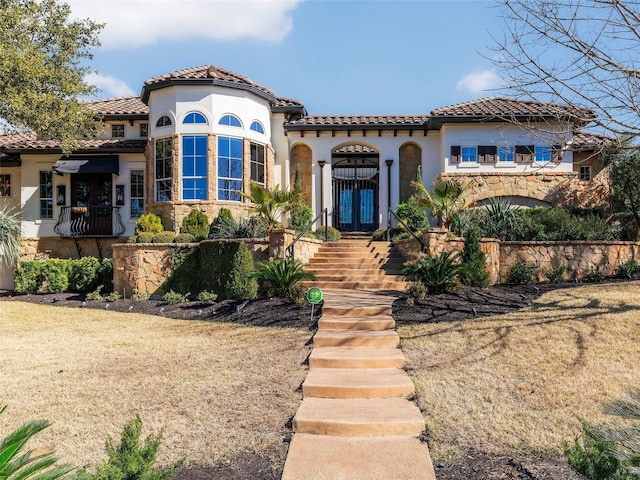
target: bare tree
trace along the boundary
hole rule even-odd
[[[500,0],[505,22],[504,38],[496,40],[494,61],[502,73],[506,89],[517,96],[578,107],[575,112],[590,112],[582,119],[584,124],[591,123],[607,134],[619,138],[640,136],[640,2],[632,0]]]

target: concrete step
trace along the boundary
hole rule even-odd
[[[391,315],[381,315],[366,317],[332,316],[324,314],[318,322],[318,329],[323,330],[386,330],[395,328],[395,321]]]
[[[399,343],[399,336],[394,330],[368,331],[346,330],[342,329],[340,330],[318,330],[313,338],[313,342],[314,346],[348,346],[371,347],[396,347]]]
[[[403,368],[405,365],[405,356],[399,348],[387,347],[315,347],[309,357],[309,367],[314,368],[347,368],[349,369],[360,368],[370,369],[375,368]]]
[[[348,307],[336,307],[326,306],[330,302],[326,302],[325,306],[322,307],[323,315],[338,316],[344,315],[345,316],[364,316],[387,315],[391,315],[392,311],[392,306],[382,306],[384,305],[367,307],[358,306]]]
[[[303,285],[310,287],[311,286],[316,286],[321,289],[333,289],[356,290],[374,291],[379,290],[399,291],[402,292],[408,288],[409,284],[401,281],[392,281],[387,280],[383,281],[342,281],[325,281],[321,282],[317,281],[313,281],[303,282]]]
[[[415,438],[401,436],[364,438],[360,437],[348,438],[329,436],[302,434],[295,434],[290,445],[281,480],[435,480],[435,474],[426,445]]]
[[[414,392],[414,386],[411,380],[404,370],[398,369],[347,369],[325,368],[311,368],[302,386],[303,396],[308,397],[335,398],[382,398],[406,396]]]
[[[316,278],[315,282],[344,282],[348,283],[373,282],[379,283],[380,282],[400,282],[404,281],[404,277],[388,275],[383,272],[380,272],[372,274],[362,274],[354,272],[344,272],[344,274],[325,274],[314,272]]]
[[[405,435],[417,437],[424,431],[425,425],[421,412],[415,404],[403,398],[345,399],[305,398],[301,404],[293,420],[293,429],[295,433],[303,433],[319,435],[332,435],[345,437],[366,436]]]
[[[358,265],[342,264],[338,265],[326,263],[327,264],[315,264],[311,269],[308,264],[305,269],[312,271],[317,275],[321,274],[322,275],[326,274],[331,275],[338,273],[346,274],[355,273],[359,274],[384,275],[402,276],[400,272],[400,266],[388,265],[384,265],[377,267],[372,267],[369,265]]]

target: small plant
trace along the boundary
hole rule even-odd
[[[233,266],[231,270],[227,281],[225,285],[226,298],[239,299],[256,299],[258,286],[257,281],[253,276],[254,268],[253,258],[245,243],[240,243],[231,263]]]
[[[290,214],[291,218],[290,223],[288,227],[298,232],[300,232],[309,225],[309,223],[314,219],[313,210],[308,205],[304,204],[300,204],[293,209]]]
[[[327,241],[332,242],[339,241],[341,237],[341,233],[336,228],[329,226],[325,226],[327,227],[323,227],[316,229],[315,234],[316,238],[323,240],[325,239],[325,231],[326,233]]]
[[[87,294],[85,298],[86,301],[102,301],[103,298],[101,293],[100,293],[103,287],[100,285],[93,291]]]
[[[218,296],[216,293],[208,291],[201,291],[197,296],[196,298],[199,302],[211,304],[216,302]]]
[[[566,265],[562,265],[557,267],[552,268],[545,273],[546,278],[552,283],[560,283],[564,281],[564,275],[566,271]]]
[[[640,273],[640,265],[634,261],[628,264],[622,264],[615,268],[615,275],[620,278],[632,278],[636,275]]]
[[[520,285],[533,283],[534,279],[532,268],[530,267],[520,260],[516,260],[509,268],[507,274],[507,283],[512,284]]]
[[[281,259],[274,259],[272,258],[267,261],[259,263],[256,270],[253,275],[256,278],[262,280],[267,283],[267,290],[269,294],[283,296],[294,300],[299,294],[295,288],[298,283],[303,280],[315,280],[315,274],[305,271],[302,263],[291,258]]]
[[[464,245],[462,253],[462,261],[467,270],[465,275],[461,277],[462,282],[466,285],[478,287],[486,287],[489,283],[489,274],[486,265],[486,256],[481,247],[477,230],[472,228],[467,231]]]
[[[166,231],[155,234],[153,237],[151,243],[173,243],[175,237],[175,233],[167,231]]]
[[[142,233],[138,234],[134,237],[136,243],[152,243],[153,237],[154,239],[154,234],[150,232],[140,232]]]
[[[411,229],[416,233],[429,227],[429,217],[426,208],[417,201],[415,197],[410,197],[407,201],[399,204],[396,210],[396,213],[401,220]]]
[[[34,260],[32,261],[24,261],[19,264],[14,273],[14,288],[17,293],[36,293],[41,283],[41,278],[44,261]]]
[[[161,218],[157,215],[153,213],[147,213],[140,216],[136,223],[135,230],[135,234],[137,235],[143,232],[154,233],[158,233],[164,231],[164,228],[162,224]]]
[[[68,261],[57,259],[47,259],[44,263],[41,273],[41,284],[38,291],[42,293],[59,293],[64,292],[68,289],[69,283],[67,272]]]
[[[428,293],[440,293],[453,290],[457,288],[460,277],[466,275],[468,270],[466,266],[460,262],[460,254],[451,252],[442,252],[439,256],[435,257],[425,256],[420,257],[415,263],[405,264],[401,271],[405,275],[414,275],[416,281],[421,282],[427,289]]]
[[[100,280],[98,273],[100,269],[100,261],[95,257],[84,257],[79,259],[71,261],[69,272],[69,290],[73,292],[82,293],[90,292],[96,288]]]
[[[184,294],[176,292],[172,290],[166,293],[162,296],[162,300],[167,304],[171,305],[183,303],[187,302],[189,294]]]
[[[7,205],[0,208],[0,265],[4,263],[6,266],[13,267],[18,260],[21,252],[20,243],[22,238],[21,219],[19,213],[11,211]]]
[[[230,218],[223,219],[211,226],[209,238],[222,239],[253,238],[261,238],[267,235],[266,225],[257,217],[252,216],[245,218],[241,218],[237,220]]]
[[[594,270],[586,274],[582,279],[583,281],[589,283],[598,283],[604,281],[606,277],[604,273],[603,273],[598,270]]]
[[[137,292],[131,295],[132,300],[137,301],[144,301],[149,300],[150,296],[149,292],[144,291],[142,292]]]
[[[196,238],[191,234],[189,233],[183,233],[176,235],[174,239],[173,238],[173,243],[192,243],[196,242]],[[208,225],[207,227],[207,232],[208,230]]]
[[[121,297],[120,293],[116,291],[113,291],[106,296],[105,299],[110,302],[114,302],[120,299]]]
[[[49,452],[24,451],[24,446],[34,436],[48,427],[50,423],[43,420],[26,423],[0,441],[0,478],[4,479],[43,480],[54,480],[65,475],[74,468],[69,465],[54,466],[58,460]],[[6,406],[1,406],[0,415],[5,411]]]
[[[419,281],[411,282],[408,290],[408,294],[411,299],[422,299],[426,298],[428,292],[426,287],[423,283]]]
[[[188,215],[184,219],[180,231],[181,234],[191,234],[198,241],[207,238],[209,231],[209,221],[206,215],[202,212],[193,208]]]
[[[141,445],[140,438],[143,424],[140,416],[136,415],[130,422],[125,425],[121,434],[120,443],[116,445],[111,437],[107,438],[105,446],[108,459],[96,466],[96,473],[90,473],[83,470],[77,480],[165,480],[173,478],[184,462],[179,461],[169,468],[164,470],[156,469],[154,465],[163,434],[162,428],[157,434],[147,436]]]

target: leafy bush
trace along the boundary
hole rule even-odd
[[[253,258],[246,244],[240,243],[231,263],[233,266],[229,274],[225,287],[225,297],[235,299],[256,299],[258,286],[256,280],[253,276],[254,268]]]
[[[489,283],[489,274],[486,267],[486,256],[483,251],[478,237],[478,233],[476,229],[469,229],[467,233],[462,253],[462,261],[466,268],[465,275],[461,276],[462,282],[466,285],[480,287],[486,287]]]
[[[217,216],[214,219],[210,226],[209,234],[209,238],[220,238],[211,235],[217,230],[219,224],[228,222],[234,220],[232,213],[228,208],[222,207],[219,211]]]
[[[582,279],[583,281],[589,283],[596,283],[604,281],[606,277],[604,273],[603,273],[598,270],[594,270],[586,274]]]
[[[151,243],[173,243],[174,240],[176,235],[172,232],[166,231],[155,234],[153,237]]]
[[[136,243],[152,243],[154,236],[154,234],[150,232],[141,232],[141,233],[135,236]]]
[[[517,211],[521,217],[521,227],[511,230],[507,240],[544,240],[553,241],[576,240],[609,240],[613,239],[611,230],[603,219],[592,214],[581,217],[561,208],[549,208],[540,207],[531,209],[521,209]]]
[[[562,265],[557,267],[552,268],[545,273],[546,278],[552,283],[561,283],[564,279],[564,275],[566,271],[566,266]]]
[[[256,278],[265,282],[268,294],[282,296],[293,299],[297,298],[297,293],[295,287],[301,280],[315,280],[315,274],[305,271],[302,263],[291,258],[281,259],[276,259],[270,258],[268,261],[259,263],[253,275]]]
[[[23,448],[27,442],[37,434],[45,429],[51,424],[47,421],[42,420],[26,423],[0,441],[0,478],[7,479],[15,479],[54,480],[65,475],[74,468],[69,464],[55,466],[57,459],[47,452],[43,453],[41,449],[37,454],[31,450],[27,451]],[[0,415],[5,411],[6,406],[1,406]]]
[[[634,261],[628,264],[622,264],[615,268],[615,276],[622,278],[631,278],[640,273],[640,265]]]
[[[206,215],[202,212],[193,208],[188,215],[184,219],[179,233],[186,234],[191,234],[198,241],[205,239],[209,233],[209,221]]]
[[[215,303],[217,300],[218,296],[216,293],[208,291],[202,291],[197,295],[196,299],[201,302],[204,303],[210,303],[208,304]]]
[[[113,264],[111,258],[104,258],[100,263],[99,269],[97,273],[98,279],[98,283],[103,287],[106,292],[112,291],[113,287]]]
[[[188,301],[189,293],[185,294],[180,293],[170,290],[162,296],[162,299],[165,303],[170,305],[184,303]]]
[[[31,261],[24,261],[19,264],[14,273],[14,288],[17,293],[36,293],[41,283],[41,277],[44,261],[36,260]]]
[[[70,261],[69,278],[69,292],[86,293],[95,289],[100,282],[99,274],[101,265],[99,260],[94,257],[85,257]]]
[[[524,284],[528,284],[533,283],[534,279],[532,268],[530,267],[520,260],[516,260],[509,268],[507,274],[507,283],[519,285]]]
[[[135,234],[139,234],[143,232],[155,233],[159,233],[165,230],[162,224],[161,218],[157,215],[153,213],[147,213],[139,217],[136,223],[135,230]]]
[[[89,293],[85,296],[85,300],[88,301],[102,301],[103,299],[101,292],[102,286],[101,284],[100,286],[96,288],[97,289]]]
[[[254,216],[243,218],[236,220],[233,218],[228,219],[226,218],[211,226],[209,238],[222,239],[257,238],[261,238],[267,236],[267,230],[266,225],[262,220]]]
[[[183,233],[176,235],[174,239],[173,238],[173,243],[193,243],[197,240],[196,239],[193,234],[187,233]],[[208,231],[208,227],[207,225],[207,229]]]
[[[137,301],[145,301],[150,299],[150,295],[149,293],[145,291],[146,292],[138,292],[134,293],[131,297],[132,300]]]
[[[427,289],[428,293],[440,293],[457,289],[459,278],[467,274],[467,267],[460,262],[460,254],[452,252],[443,252],[436,257],[422,256],[414,263],[405,264],[401,270],[404,275],[414,275],[416,281],[421,282]]]
[[[329,226],[318,228],[315,232],[315,236],[319,239],[324,240],[326,231],[327,241],[332,242],[339,241],[341,237],[341,233],[336,228]]]
[[[41,273],[41,284],[39,290],[42,293],[59,293],[67,291],[69,285],[69,281],[67,271],[67,266],[70,262],[69,261],[54,259],[48,259],[44,264]]]
[[[110,293],[105,297],[105,300],[110,302],[114,302],[120,299],[121,297],[120,293],[116,291],[114,291]]]
[[[427,209],[416,201],[414,197],[410,197],[409,200],[398,205],[396,212],[398,216],[409,228],[415,232],[418,232],[429,227],[429,217],[427,213]]]
[[[83,470],[76,480],[163,480],[173,478],[184,462],[180,461],[169,468],[162,471],[154,467],[163,432],[162,428],[156,435],[150,435],[145,438],[144,443],[140,445],[140,437],[143,425],[140,416],[136,414],[136,417],[126,424],[121,434],[120,444],[115,445],[112,438],[108,437],[106,441],[106,451],[108,459],[98,464],[94,474]]]
[[[288,227],[298,232],[300,232],[305,229],[314,218],[312,208],[305,204],[302,204],[295,207],[291,212],[291,221]]]
[[[427,288],[423,283],[419,281],[414,281],[416,282],[411,282],[408,290],[408,294],[411,298],[418,299],[424,299],[428,293]]]

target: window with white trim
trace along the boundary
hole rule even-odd
[[[39,171],[39,191],[40,213],[40,219],[49,219],[53,218],[53,171]]]
[[[125,136],[125,125],[123,124],[112,124],[111,127],[111,137],[114,138],[124,138]]]
[[[257,143],[251,142],[250,146],[251,150],[251,166],[250,164],[251,176],[250,178],[252,182],[259,183],[263,185],[265,184],[265,164],[266,155],[265,146]]]
[[[148,123],[142,123],[140,124],[139,125],[139,136],[142,138],[147,138],[148,136]]]
[[[155,160],[154,164],[155,168],[154,174],[155,184],[155,201],[162,202],[171,201],[172,197],[172,138],[168,137],[155,140]]]
[[[477,162],[478,157],[477,154],[477,146],[461,146],[461,160],[464,164],[464,162]]]
[[[241,201],[241,196],[238,192],[242,190],[243,176],[243,140],[239,138],[227,137],[218,136],[218,200],[237,201]]]
[[[259,121],[255,120],[251,123],[250,130],[251,130],[261,134],[264,134],[264,128],[262,124]]]
[[[219,124],[222,125],[236,127],[242,127],[242,123],[237,116],[231,114],[227,114],[220,118]]]
[[[550,146],[535,146],[535,162],[550,162],[552,158],[552,152]]]
[[[186,135],[182,137],[182,196],[183,200],[207,200],[207,160],[208,154],[207,143],[208,137],[205,135]]]
[[[132,219],[139,218],[144,212],[144,170],[140,169],[130,170],[130,216]]]
[[[157,120],[156,124],[156,128],[170,126],[172,125],[172,122],[169,116],[165,115],[163,115]]]
[[[183,124],[206,124],[208,123],[206,117],[202,114],[198,112],[190,112],[184,117]]]
[[[501,162],[514,162],[515,156],[515,150],[513,146],[498,146],[498,160]]]

